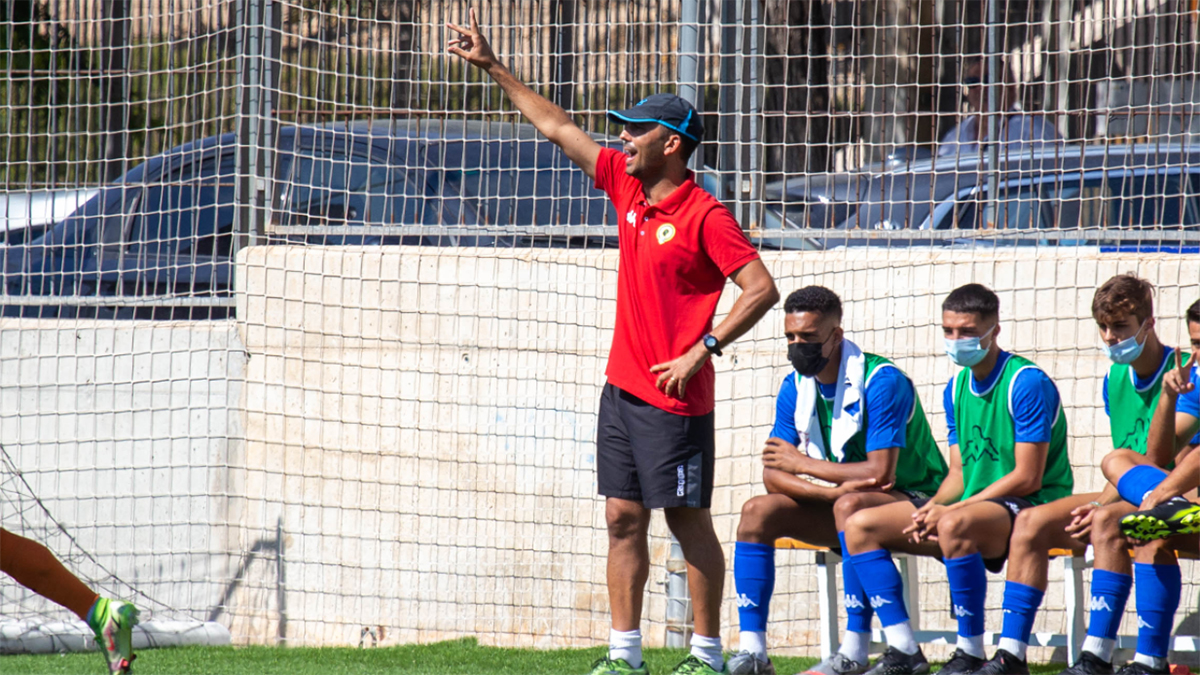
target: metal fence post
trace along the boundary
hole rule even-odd
[[[235,11],[238,18],[237,44],[238,62],[238,87],[237,141],[234,227],[235,231],[233,256],[241,246],[259,244],[266,231],[277,125],[276,116],[280,54],[280,12],[275,0],[237,0]]]
[[[1000,48],[998,44],[999,0],[987,0],[987,56],[986,60],[987,82],[987,130],[988,136],[987,161],[989,173],[988,184],[988,200],[991,210],[991,217],[995,227],[1002,227],[1000,220],[998,186],[999,180],[1000,120],[997,116],[1004,113],[999,111],[1001,96],[1000,87],[1006,86],[1001,71]]]

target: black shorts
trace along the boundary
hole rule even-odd
[[[1004,496],[990,499],[984,501],[995,503],[1005,508],[1010,516],[1011,523],[1015,523],[1016,517],[1023,510],[1035,506],[1026,499],[1021,497]],[[984,559],[984,563],[987,570],[993,573],[999,573],[1003,568],[1006,562],[1009,548],[1006,543],[1004,554],[998,558]],[[913,506],[918,509],[930,501],[930,498],[912,499]]]
[[[711,504],[715,454],[713,413],[691,417],[664,411],[606,382],[601,398],[598,418],[597,456],[598,491],[600,495],[640,502],[647,508],[665,508],[678,507],[709,508]]]
[[[915,490],[911,490],[898,488],[894,488],[893,491],[902,494],[911,502],[915,504],[919,501],[922,505],[928,502],[931,498],[930,496],[923,492]]]

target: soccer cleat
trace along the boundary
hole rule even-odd
[[[1083,651],[1075,664],[1060,672],[1059,675],[1113,675],[1114,671],[1112,664],[1104,661],[1098,656],[1088,651]]]
[[[588,675],[649,675],[649,671],[645,663],[637,668],[633,668],[625,659],[612,659],[606,656],[594,662]]]
[[[747,651],[741,651],[729,657],[726,662],[726,669],[730,675],[777,675],[773,664],[769,658],[764,660]]]
[[[988,662],[986,660],[969,654],[960,648],[957,648],[953,653],[950,659],[938,672],[944,675],[969,675],[976,672]]]
[[[139,611],[133,604],[105,598],[98,598],[88,617],[87,623],[94,633],[96,643],[104,653],[111,673],[127,674],[131,672],[131,664],[135,657],[132,648],[132,629],[138,623]]]
[[[1137,661],[1132,661],[1118,671],[1116,675],[1169,675],[1169,666],[1161,670],[1157,670]]]
[[[930,668],[926,658],[920,650],[910,656],[893,647],[889,647],[877,661],[873,667],[866,671],[866,675],[921,675],[929,672]]]
[[[800,675],[861,675],[867,671],[868,665],[851,659],[838,652],[822,661]]]
[[[1166,501],[1151,509],[1127,514],[1120,522],[1121,531],[1128,537],[1141,541],[1150,541],[1182,534],[1191,534],[1200,532],[1200,506],[1178,497]]]
[[[671,675],[700,675],[729,674],[728,664],[725,665],[721,671],[716,670],[700,659],[693,654],[689,654],[689,656],[677,665]]]
[[[1030,672],[1026,661],[1003,649],[998,649],[992,659],[988,661],[974,673],[978,675],[1029,675]]]

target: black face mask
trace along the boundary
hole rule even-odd
[[[806,343],[796,342],[788,345],[788,357],[796,371],[802,376],[812,377],[821,371],[829,362],[829,358],[822,355],[824,343]]]

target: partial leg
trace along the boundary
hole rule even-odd
[[[1065,529],[1073,520],[1072,512],[1097,498],[1099,493],[1069,496],[1044,505],[1022,510],[1014,522],[1010,543],[1003,606],[1003,618],[1000,648],[1024,660],[1034,621],[1048,583],[1049,551],[1053,548],[1067,548],[1082,554],[1086,547],[1085,543],[1068,535]]]
[[[903,583],[891,557],[889,549],[930,556],[940,556],[940,551],[935,543],[913,544],[903,532],[912,522],[912,516],[917,507],[910,501],[901,501],[855,512],[845,520],[845,535],[847,559],[862,584],[871,606],[880,618],[889,646],[898,653],[884,656],[876,670],[893,662],[909,672],[925,672],[928,666],[915,640],[903,598]]]
[[[958,648],[971,657],[985,659],[983,645],[984,611],[987,588],[987,572],[984,560],[1001,559],[1006,555],[1013,526],[1013,517],[1006,507],[994,502],[981,502],[954,509],[944,514],[937,523],[937,535],[947,573],[954,612],[958,621]]]
[[[673,507],[664,509],[668,526],[680,543],[688,568],[688,585],[692,600],[695,630],[692,641],[693,653],[710,665],[715,670],[720,671],[724,665],[720,642],[720,611],[725,573],[725,562],[720,543],[716,535],[708,508]]]
[[[90,610],[99,596],[73,574],[44,546],[34,541],[0,528],[0,570],[9,575],[20,584],[70,610],[85,621]]]
[[[1093,516],[1091,539],[1095,557],[1089,601],[1089,618],[1083,651],[1092,655],[1103,664],[1111,664],[1119,627],[1133,583],[1132,568],[1128,550],[1128,542],[1121,533],[1120,522],[1123,516],[1131,512],[1135,507],[1123,500],[1097,509]]]

